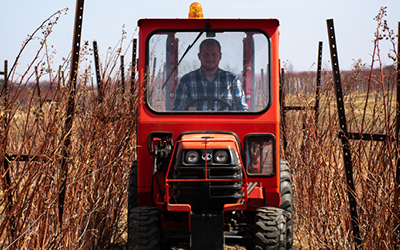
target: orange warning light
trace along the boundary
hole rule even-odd
[[[189,19],[203,19],[203,15],[202,8],[201,4],[197,2],[193,2],[190,6],[189,13]]]

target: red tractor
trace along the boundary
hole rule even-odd
[[[137,126],[137,160],[133,164],[130,175],[128,201],[128,249],[165,249],[178,244],[193,249],[224,249],[225,244],[240,244],[249,249],[291,249],[293,242],[293,205],[291,177],[288,162],[280,160],[279,131],[280,127],[278,31],[279,23],[277,19],[202,19],[198,5],[192,5],[188,19],[139,19],[139,41],[138,80],[139,98]]]

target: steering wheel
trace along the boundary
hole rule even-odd
[[[232,106],[227,102],[218,98],[210,97],[203,97],[201,98],[194,99],[187,104],[186,105],[184,108],[184,110],[188,110],[190,106],[191,107],[198,102],[209,101],[216,101],[220,103],[221,103],[221,110],[224,110],[227,106],[228,110],[233,110]]]

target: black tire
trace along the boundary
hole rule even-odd
[[[289,164],[286,160],[281,160],[280,165],[280,173],[281,195],[281,203],[280,208],[285,211],[286,221],[286,250],[291,250],[293,245],[293,213],[294,209],[293,204],[293,195],[292,182]]]
[[[128,219],[128,235],[132,235],[135,233],[131,227],[130,229],[130,223],[129,216],[132,212],[132,210],[136,207],[138,207],[138,201],[137,203],[138,194],[137,173],[137,161],[134,161],[132,165],[129,178],[128,191]],[[128,239],[128,245],[127,250],[132,249],[130,246],[130,242]]]
[[[263,207],[257,209],[256,220],[255,235],[254,242],[254,249],[259,250],[285,250],[286,242],[286,222],[285,211],[279,208],[269,207]]]
[[[161,227],[160,212],[158,208],[154,207],[134,207],[129,215],[128,224],[128,250],[157,250],[161,249],[161,242],[160,238],[161,232]]]
[[[129,180],[128,193],[128,214],[130,214],[130,212],[133,208],[138,206],[138,190],[137,171],[137,161],[134,161],[131,168]]]

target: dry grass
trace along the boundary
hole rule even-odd
[[[9,246],[14,249],[50,249],[59,247],[84,249],[89,248],[106,249],[114,242],[119,241],[125,230],[125,224],[120,223],[125,219],[126,188],[130,166],[135,154],[135,115],[128,96],[122,96],[116,88],[110,88],[101,104],[97,100],[96,92],[81,88],[76,100],[77,106],[73,122],[71,151],[68,160],[69,170],[67,175],[66,196],[61,226],[58,220],[59,216],[58,199],[62,187],[60,182],[61,174],[60,166],[62,148],[64,144],[63,132],[65,115],[65,102],[69,93],[65,88],[57,91],[58,101],[53,100],[52,105],[44,105],[42,109],[43,115],[34,115],[41,109],[34,103],[26,110],[15,102],[9,106],[10,116],[15,118],[8,123],[7,140],[3,145],[9,154],[39,156],[39,158],[28,162],[16,161],[10,162],[9,174],[12,184],[8,186],[2,181],[1,215],[0,230],[2,249]],[[12,208],[10,212],[6,205],[8,195],[12,195]],[[33,94],[27,97],[34,102]]]

